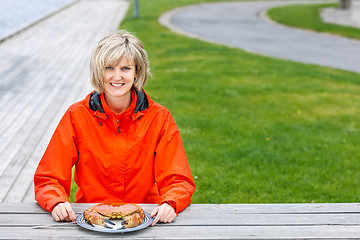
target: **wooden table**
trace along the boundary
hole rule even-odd
[[[139,238],[144,239],[321,239],[360,239],[360,204],[356,203],[308,204],[193,204],[180,214],[173,224],[161,224],[131,233],[121,233],[113,234],[96,232],[84,229],[76,224],[70,223],[58,223],[53,220],[50,214],[46,212],[35,203],[0,203],[0,239],[40,239],[44,238],[63,239],[105,239],[112,238],[135,239]],[[79,214],[93,204],[73,204],[74,211]],[[142,205],[145,211],[150,212],[155,205]]]

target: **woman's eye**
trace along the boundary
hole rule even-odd
[[[114,68],[112,67],[106,67],[106,70],[112,70]]]
[[[130,70],[130,68],[128,67],[123,67],[124,72],[125,71]]]

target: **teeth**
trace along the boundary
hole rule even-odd
[[[125,84],[123,83],[118,84],[112,83],[110,84],[116,87],[119,87]]]

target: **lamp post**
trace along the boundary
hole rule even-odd
[[[357,23],[360,24],[360,0],[352,0],[351,7],[350,6],[351,10],[352,20]]]
[[[138,0],[134,0],[134,14],[137,19],[139,16],[139,5]]]
[[[351,4],[351,0],[339,0],[339,8],[342,9],[350,9]]]

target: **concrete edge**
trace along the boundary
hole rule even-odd
[[[171,22],[172,17],[178,13],[187,9],[207,4],[210,4],[208,3],[197,3],[199,4],[194,4],[186,6],[180,7],[178,7],[164,13],[160,16],[158,20],[160,24],[167,28],[172,32],[192,38],[219,45],[221,45],[233,48],[237,48],[238,47],[227,44],[208,38],[203,37],[199,35],[192,33],[190,33],[174,26]]]
[[[80,2],[82,0],[73,0],[73,1],[63,6],[62,7],[42,16],[35,20],[23,25],[23,26],[16,30],[12,32],[11,32],[4,36],[0,38],[0,43],[1,43],[28,29],[37,24],[54,15]]]
[[[260,52],[254,51],[250,49],[244,48],[240,48],[236,46],[224,43],[208,38],[206,38],[196,34],[187,32],[179,28],[178,28],[171,23],[171,20],[174,15],[184,10],[194,7],[200,6],[206,4],[212,4],[210,3],[200,3],[198,4],[194,4],[182,7],[175,8],[162,14],[159,18],[158,20],[160,24],[167,28],[171,31],[175,33],[195,39],[218,45],[239,49],[249,53],[258,55],[271,58],[282,60],[287,60],[280,58],[271,56]]]
[[[174,26],[171,22],[172,17],[178,13],[187,9],[207,4],[215,4],[219,2],[204,2],[202,3],[194,4],[181,7],[178,7],[164,13],[160,16],[158,20],[160,24],[167,28],[171,31],[175,33],[195,39],[199,40],[218,45],[225,46],[231,48],[235,48],[253,54],[260,55],[266,57],[282,60],[287,60],[282,58],[272,56],[246,48],[240,48],[236,46],[218,41],[208,38],[203,37],[199,35],[192,33],[190,33]],[[309,63],[304,62],[303,63],[307,64]]]

